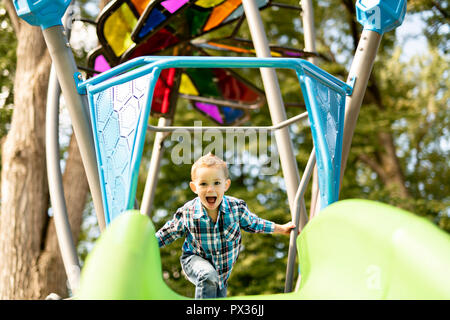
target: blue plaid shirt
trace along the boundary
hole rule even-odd
[[[188,202],[182,207],[177,210],[172,219],[167,222],[156,234],[160,247],[167,245],[179,238],[185,236],[185,241],[183,245],[183,253],[188,254],[194,254],[210,261],[218,273],[219,277],[219,285],[221,289],[225,286],[240,252],[241,240],[241,228],[245,231],[253,233],[273,233],[275,226],[273,222],[262,219],[249,211],[245,201],[229,196],[224,196],[219,208],[217,220],[216,223],[210,218],[198,197]]]

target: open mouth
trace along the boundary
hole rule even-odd
[[[215,204],[217,197],[213,196],[215,197],[206,197],[206,199],[207,203],[211,205]]]

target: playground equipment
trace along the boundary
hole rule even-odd
[[[65,211],[57,165],[49,165],[49,181],[62,256],[71,287],[78,298],[143,299],[182,298],[166,287],[162,280],[159,254],[151,221],[142,214],[124,212],[134,208],[137,175],[146,131],[169,132],[179,129],[193,131],[195,127],[173,127],[165,117],[157,127],[147,126],[158,78],[177,68],[260,68],[273,125],[266,127],[243,127],[248,129],[274,131],[286,185],[293,220],[297,227],[291,235],[285,291],[292,292],[293,274],[297,244],[302,268],[302,283],[298,292],[264,298],[441,298],[450,296],[448,282],[437,280],[450,265],[446,252],[450,246],[448,236],[423,221],[404,212],[384,205],[355,201],[337,203],[340,185],[356,121],[382,34],[401,24],[406,11],[406,1],[388,0],[359,0],[357,4],[358,20],[365,26],[346,84],[309,62],[300,59],[270,58],[270,51],[262,24],[257,3],[253,0],[244,0],[241,11],[247,17],[257,57],[253,58],[146,56],[124,62],[85,81],[76,67],[61,20],[70,0],[14,0],[18,15],[33,25],[40,25],[54,64],[54,70],[67,104],[87,175],[100,228],[104,232],[86,264],[81,285],[78,292],[78,262]],[[296,71],[308,112],[287,120],[274,68],[288,68]],[[310,119],[314,147],[301,181],[286,126],[305,117]],[[296,242],[296,233],[308,222],[303,197],[317,159],[321,214],[307,225]],[[146,39],[152,35],[142,33],[166,29],[156,24],[155,11],[162,1],[155,1],[140,13],[139,20],[129,39]],[[110,45],[102,54],[111,61],[122,62],[124,52],[129,57],[138,51],[138,45],[127,48]],[[422,253],[440,262],[429,267],[419,258]],[[153,186],[147,193],[147,186],[144,195],[148,200],[143,213],[147,214],[151,203]],[[172,11],[193,5],[194,1],[171,1],[180,5]],[[114,1],[110,8],[115,6],[143,3],[136,1]],[[327,247],[332,252],[346,251],[341,257],[327,258]],[[369,285],[361,272],[378,273]],[[411,252],[408,246],[419,247],[416,237],[426,237],[419,250]],[[399,271],[413,262],[416,266],[402,276]],[[107,272],[101,267],[112,263],[117,267]],[[378,214],[383,214],[384,226],[379,226]],[[162,22],[173,18],[160,15],[158,19]],[[153,24],[151,28],[144,23],[147,18]],[[54,154],[58,141],[52,140]],[[148,184],[154,186],[154,173]],[[55,88],[56,82],[54,77],[50,88]],[[157,159],[152,173],[158,170]],[[259,7],[271,3],[262,1]]]
[[[79,84],[78,88],[81,92],[84,88],[88,94],[91,111],[100,177],[105,208],[107,224],[124,211],[133,207],[137,183],[136,182],[152,98],[151,94],[160,73],[163,69],[196,67],[207,68],[211,67],[254,68],[290,68],[295,70],[305,94],[305,101],[312,126],[313,138],[318,149],[317,156],[319,165],[324,172],[322,184],[323,190],[321,197],[324,206],[336,201],[340,174],[341,144],[341,136],[343,132],[344,104],[345,96],[351,94],[353,88],[311,64],[305,61],[295,59],[191,57],[145,57],[132,60]],[[153,129],[169,131],[196,129],[192,127],[161,127]],[[252,129],[260,129],[257,127],[248,127]],[[261,129],[274,130],[265,127]],[[125,199],[118,199],[121,195]],[[135,121],[130,123],[129,118]],[[282,129],[284,125],[277,128]]]
[[[307,224],[297,240],[302,279],[299,291],[282,294],[251,296],[239,296],[240,299],[444,299],[450,296],[450,279],[446,275],[450,261],[448,250],[450,242],[447,234],[441,232],[431,223],[410,213],[384,204],[361,200],[343,200],[329,206]],[[130,212],[117,218],[104,233],[85,264],[79,296],[84,299],[186,299],[170,289],[162,279],[161,261],[154,227],[149,218],[137,212]],[[130,270],[124,274],[123,270]]]

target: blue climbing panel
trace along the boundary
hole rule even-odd
[[[137,184],[138,172],[141,159],[148,119],[150,113],[153,91],[161,70],[169,68],[259,68],[263,67],[295,69],[300,82],[309,117],[316,153],[318,168],[321,208],[325,207],[338,199],[344,117],[345,96],[351,94],[352,87],[310,63],[301,59],[281,58],[253,58],[207,57],[142,57],[127,62],[77,85],[79,91],[88,93],[92,124],[105,212],[105,220],[107,224],[124,211],[133,208]]]
[[[319,187],[321,208],[324,208],[330,204],[338,200],[339,193],[342,150],[345,110],[345,93],[339,92],[326,85],[319,80],[306,76],[301,84],[310,121],[314,144],[316,148],[316,160],[318,171]]]
[[[145,133],[147,125],[149,108],[148,104],[151,100],[152,91],[149,90],[150,80],[152,73],[124,83],[115,85],[99,92],[90,94],[89,100],[93,131],[105,212],[105,222],[108,224],[124,210],[133,208],[135,196],[137,182],[139,165],[142,153]],[[95,88],[87,86],[87,92],[90,93]]]

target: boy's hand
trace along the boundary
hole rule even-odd
[[[282,225],[276,224],[275,225],[274,233],[281,234],[289,235],[291,231],[292,230],[296,227],[295,226],[292,222],[292,221]]]

